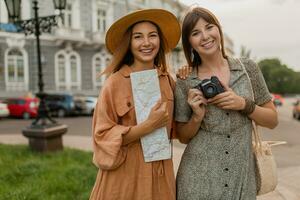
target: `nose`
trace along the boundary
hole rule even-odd
[[[206,31],[202,31],[202,38],[203,40],[207,40],[209,37],[207,32]]]
[[[148,46],[150,44],[150,40],[147,36],[146,38],[145,36],[143,44],[144,46]]]

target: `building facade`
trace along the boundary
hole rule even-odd
[[[44,90],[51,93],[58,92],[65,93],[89,95],[97,96],[106,77],[98,77],[99,72],[105,68],[110,60],[111,56],[106,50],[104,41],[105,37],[105,33],[109,27],[114,21],[130,11],[146,8],[163,8],[170,11],[180,19],[184,13],[186,7],[177,0],[67,0],[66,10],[63,11],[63,16],[58,23],[58,27],[53,28],[51,33],[43,33],[40,38],[41,40],[41,53],[44,84],[45,82]],[[38,88],[36,41],[34,35],[26,36],[22,33],[15,32],[13,24],[9,24],[6,7],[4,1],[0,1],[0,98],[24,95],[29,92],[33,93],[37,92]],[[183,51],[180,45],[170,54],[170,66],[176,68],[185,63]],[[39,0],[39,16],[58,14],[54,8],[52,0]],[[33,5],[32,0],[22,0],[21,11],[21,19],[28,19],[33,17]]]

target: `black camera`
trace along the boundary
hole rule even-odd
[[[206,99],[211,98],[225,91],[222,85],[219,80],[216,76],[212,76],[211,79],[205,79],[200,82],[195,88],[199,89],[203,94]]]

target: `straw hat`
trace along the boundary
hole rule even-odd
[[[125,33],[130,26],[140,21],[149,21],[155,23],[161,30],[166,40],[168,49],[165,50],[168,52],[175,48],[180,38],[181,32],[179,23],[176,17],[170,12],[166,10],[160,9],[145,9],[143,10],[135,11],[121,18],[111,25],[111,26],[107,32],[105,40],[106,42],[106,46],[109,52],[113,54],[118,47]]]

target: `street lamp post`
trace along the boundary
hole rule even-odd
[[[38,151],[48,151],[61,150],[63,147],[62,140],[62,136],[67,130],[67,125],[59,124],[49,115],[49,111],[46,104],[45,99],[47,95],[44,91],[43,71],[41,59],[40,36],[42,32],[51,32],[51,28],[57,25],[57,15],[47,16],[43,17],[39,17],[38,12],[38,1],[36,0],[33,1],[34,17],[33,19],[18,21],[20,13],[21,0],[5,0],[8,12],[9,18],[16,24],[21,27],[21,29],[26,35],[33,34],[36,36],[37,53],[38,75],[38,92],[36,95],[40,98],[40,102],[38,110],[38,114],[36,118],[29,127],[25,128],[22,132],[24,136],[28,138],[31,149]],[[65,9],[66,0],[53,0],[55,8],[60,10],[60,12]]]

